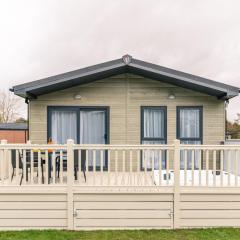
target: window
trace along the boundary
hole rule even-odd
[[[104,144],[108,143],[108,108],[104,107],[48,107],[48,141],[50,137],[54,143],[61,144],[66,144],[67,139],[74,139],[74,142],[79,144]],[[93,163],[93,152],[89,149],[88,156],[88,160],[89,168],[92,169]],[[100,159],[101,155],[100,151],[96,150],[96,169],[100,168]],[[107,168],[107,155],[104,151],[104,167]],[[82,159],[86,159],[86,152],[82,150]]]
[[[202,107],[177,107],[177,138],[180,139],[181,143],[184,144],[202,144]],[[195,151],[194,156],[194,168],[198,168],[198,161],[200,156],[200,152],[199,151]],[[192,164],[191,158],[192,154],[191,151],[187,151],[187,168],[190,169]],[[185,153],[181,152],[181,167],[183,170],[184,166],[184,154]]]
[[[141,143],[144,144],[166,144],[167,140],[167,118],[166,107],[142,107],[141,110]],[[162,160],[162,168],[164,169],[166,165],[165,162],[166,158],[165,157],[165,153],[166,152],[162,151],[162,156],[161,156],[160,155],[160,151],[155,150],[157,151],[143,151],[142,154],[142,168],[146,165],[149,170],[151,168],[153,159],[154,159],[154,168],[157,169],[159,168],[159,164],[160,158],[160,156]]]

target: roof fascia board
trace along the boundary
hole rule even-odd
[[[164,71],[158,70],[158,69],[147,66],[137,63],[138,61],[135,60],[128,65],[131,67],[135,67],[136,69],[140,69],[151,72],[156,74],[165,76],[183,81],[187,83],[198,85],[209,88],[213,88],[216,90],[223,92],[226,92],[228,96],[230,92],[232,95],[232,93],[236,94],[237,91],[239,91],[239,89],[233,86],[227,85],[228,89],[224,88],[226,85],[212,80],[204,79],[205,81],[209,81],[209,83],[204,83],[199,81],[192,78],[191,79],[186,77],[180,76],[173,73],[169,73]],[[212,83],[215,83],[223,85],[222,87],[218,86]],[[200,76],[199,79],[201,79]]]
[[[46,81],[51,78],[41,79],[39,83],[34,84],[34,82],[30,83],[23,84],[14,86],[13,88],[15,92],[19,92],[20,93],[22,89],[23,91],[21,92],[25,92],[30,91],[36,88],[46,87],[47,86],[51,84],[56,84],[70,80],[71,80],[91,75],[110,70],[126,66],[122,61],[123,60],[119,61],[121,59],[115,60],[113,60],[117,63],[110,64],[110,61],[108,66],[100,67],[102,66],[99,66],[104,64],[100,64],[74,71],[61,74],[52,77],[58,78],[51,81]],[[66,75],[68,74],[71,76],[60,78],[62,77],[60,76]],[[77,74],[72,76],[69,74],[74,73],[72,72],[77,72],[76,73]],[[84,71],[88,69],[89,68],[93,68],[93,70],[88,71]],[[80,72],[81,73],[77,73],[78,72]]]

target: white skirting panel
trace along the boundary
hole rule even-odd
[[[147,192],[143,189],[139,190],[122,189],[122,192],[118,189],[107,191],[99,188],[98,190],[74,187],[72,192],[67,192],[65,187],[57,189],[48,187],[46,188],[34,186],[34,188],[6,188],[2,187],[0,190],[0,230],[41,229],[69,229],[68,223],[69,211],[73,210],[73,230],[80,230],[109,229],[161,229],[165,228],[170,229],[174,228],[174,220],[177,219],[179,228],[212,227],[240,227],[240,190],[237,188],[212,188],[182,187],[180,191],[180,198],[174,198],[174,192],[172,188],[158,188],[162,191],[154,192]],[[178,205],[180,209],[174,211],[174,199],[179,199]],[[71,198],[67,198],[67,194],[73,194]],[[68,203],[68,199],[72,199],[72,205]],[[70,210],[69,206],[74,206]]]
[[[53,193],[49,192],[37,193],[21,193],[19,190],[18,193],[0,193],[0,230],[10,230],[33,229],[65,229],[67,226],[67,202],[66,193]]]

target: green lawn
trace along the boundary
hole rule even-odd
[[[134,239],[141,240],[139,239],[149,240],[147,239],[156,240],[163,239],[170,240],[174,239],[179,240],[223,240],[233,240],[240,239],[240,229],[226,228],[221,228],[217,229],[206,229],[178,230],[153,230],[125,231],[81,231],[77,232],[71,231],[56,231],[52,230],[46,231],[30,231],[0,232],[0,240],[80,240],[84,239],[89,240],[93,240],[98,239],[103,240],[128,240]]]

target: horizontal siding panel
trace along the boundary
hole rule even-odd
[[[65,194],[60,195],[56,194],[57,195],[51,194],[37,194],[39,195],[33,194],[24,194],[18,193],[20,194],[0,194],[0,202],[5,201],[11,201],[16,202],[29,201],[27,202],[31,201],[31,202],[35,201],[39,202],[40,201],[45,201],[62,202],[67,200],[67,195]]]
[[[78,215],[77,218],[80,219],[88,218],[95,219],[145,219],[169,219],[170,217],[170,210],[79,210],[77,211]]]
[[[64,219],[0,219],[0,228],[3,227],[26,227],[30,228],[35,227],[66,227],[67,221]]]
[[[240,219],[182,219],[181,222],[181,226],[179,227],[193,227],[191,228],[198,227],[202,228],[205,227],[239,227],[240,225]]]
[[[24,219],[53,219],[51,218],[57,219],[55,218],[66,219],[67,217],[67,211],[65,210],[25,210],[20,209],[10,210],[5,210],[1,209],[0,212],[0,218],[3,219],[23,219],[24,222]]]
[[[173,203],[171,202],[97,202],[99,203],[91,202],[75,202],[74,205],[75,209],[159,209],[172,209],[173,205]]]
[[[238,209],[239,211],[240,207],[240,202],[230,202],[232,203],[226,202],[181,202],[181,204],[180,208],[183,209],[210,209],[208,210],[215,209],[233,209],[231,210]]]
[[[75,223],[76,227],[160,227],[165,227],[170,228],[172,220],[170,219],[123,219],[113,219],[115,220],[109,219],[77,219]]]
[[[204,201],[223,202],[231,202],[235,201],[240,202],[240,195],[236,194],[201,194],[182,194],[181,197],[181,201],[191,201],[189,202],[197,201],[195,202]]]
[[[173,201],[173,195],[171,194],[154,194],[138,195],[128,194],[124,195],[116,194],[105,194],[101,195],[97,194],[88,194],[90,195],[82,194],[75,194],[74,197],[74,201],[78,202],[81,201],[86,201],[97,202],[104,201],[102,202],[111,201],[111,202],[115,201],[119,202],[120,201],[125,201],[132,202],[139,201],[137,202],[146,201],[157,201],[155,202],[164,201]]]
[[[67,228],[67,226],[39,226],[38,227],[26,226],[21,227],[15,226],[7,226],[9,227],[4,226],[0,226],[0,231],[15,231],[32,230],[53,230],[51,229],[59,230],[63,230]]]
[[[18,202],[14,201],[16,202],[0,202],[0,209],[33,209],[31,210],[40,209],[66,209],[67,205],[67,203],[65,202]]]
[[[240,210],[204,210],[200,209],[202,210],[182,210],[180,214],[180,217],[183,219],[240,219]]]

